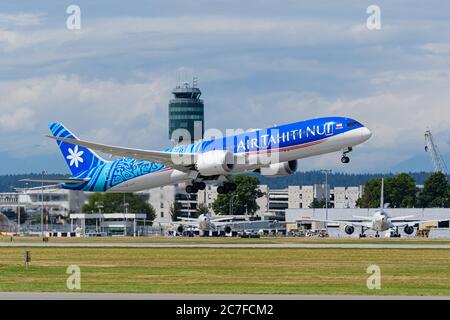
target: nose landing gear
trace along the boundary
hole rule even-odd
[[[347,147],[349,148],[344,149],[342,159],[341,157],[341,162],[345,164],[349,163],[350,162],[350,158],[346,155],[352,151],[352,147]]]

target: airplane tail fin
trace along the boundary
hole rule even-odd
[[[100,157],[95,152],[88,148],[57,140],[56,143],[57,143],[66,162],[68,166],[71,171],[73,176],[78,176],[79,174],[99,165],[106,163],[107,161]],[[59,137],[63,137],[73,139],[79,139],[61,123],[52,123],[48,125],[53,136]]]

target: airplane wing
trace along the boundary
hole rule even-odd
[[[169,167],[171,167],[181,171],[187,172],[191,171],[189,167],[195,165],[195,160],[194,158],[196,154],[192,153],[183,153],[159,151],[137,149],[115,146],[100,144],[92,142],[67,138],[52,136],[48,135],[49,138],[62,141],[96,150],[116,156],[127,157],[133,158],[139,160],[144,160],[159,163]]]
[[[191,218],[183,217],[179,217],[180,220],[187,222],[193,222],[199,220],[196,218]]]
[[[223,218],[213,218],[212,217],[211,222],[216,222],[227,221],[231,222],[233,219],[233,217],[225,217]]]
[[[313,219],[304,219],[300,221],[304,221],[318,222],[329,223],[333,223],[344,224],[354,226],[360,226],[370,228],[371,226],[368,221],[366,222],[358,222],[339,220],[331,220]]]
[[[450,219],[438,219],[440,220],[434,219],[436,220],[420,220],[408,221],[396,222],[390,223],[394,226],[392,227],[400,227],[410,225],[414,225],[418,223],[430,223],[446,221],[450,221]]]
[[[162,224],[171,225],[179,225],[193,227],[197,228],[198,227],[198,223],[193,221],[177,221],[173,222],[161,222]]]
[[[363,216],[353,215],[353,217],[358,219],[370,221],[372,220],[372,218],[367,216]]]
[[[40,178],[34,179],[22,179],[19,181],[28,182],[34,182],[53,183],[78,183],[85,182],[90,180],[90,178],[48,178],[38,179]]]
[[[61,187],[61,184],[50,184],[52,185],[47,185],[34,187],[22,188],[14,188],[17,192],[21,191],[38,190],[58,189],[62,188]]]
[[[251,223],[256,221],[224,221],[220,222],[212,221],[212,223],[216,226],[233,225],[251,224],[253,224]]]
[[[394,221],[402,220],[415,217],[415,215],[409,215],[407,216],[393,217],[389,220]]]

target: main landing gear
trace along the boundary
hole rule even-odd
[[[401,237],[400,232],[399,234],[399,229],[400,228],[396,227],[394,232],[392,233],[392,237]]]
[[[200,190],[205,190],[206,186],[206,184],[205,183],[201,181],[202,182],[195,182],[191,185],[187,185],[185,189],[186,193],[190,194],[194,194],[198,192]]]
[[[195,182],[191,185],[187,185],[185,189],[186,193],[191,194],[195,194],[200,190],[205,190],[206,186],[205,182],[200,181],[202,182]],[[226,182],[222,185],[218,186],[217,191],[220,194],[226,194],[230,192],[234,192],[235,191],[237,187],[235,183],[230,182]]]
[[[363,227],[361,227],[361,232],[359,236],[360,238],[364,238],[367,236],[363,233],[365,232],[365,228]]]
[[[230,192],[234,192],[235,191],[237,187],[235,183],[227,182],[217,188],[217,192],[220,194],[226,194]]]
[[[349,163],[350,162],[350,158],[346,155],[352,151],[352,147],[347,147],[349,148],[344,149],[342,159],[341,157],[341,162],[345,164]]]

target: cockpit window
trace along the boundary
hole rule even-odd
[[[347,125],[349,127],[358,126],[362,126],[362,124],[357,121],[351,121],[353,122],[348,122]]]

